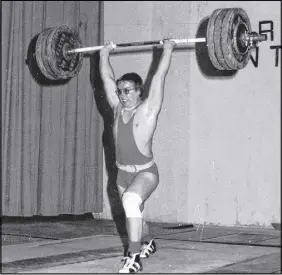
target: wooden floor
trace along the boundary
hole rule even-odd
[[[2,226],[2,273],[116,273],[122,265],[121,259],[123,255],[123,245],[126,241],[125,231],[122,227],[123,222],[118,223],[108,220],[95,220],[90,217],[85,218],[57,219],[3,219]],[[157,245],[157,252],[150,258],[143,261],[143,273],[281,273],[281,230],[265,229],[225,227],[185,224],[175,224],[151,223],[151,229],[154,234]]]

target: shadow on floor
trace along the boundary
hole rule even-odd
[[[105,235],[118,236],[122,239],[126,238],[126,231],[122,232],[117,229],[119,220],[110,220],[94,219],[91,213],[83,215],[62,215],[55,217],[34,216],[29,218],[23,217],[2,217],[2,245],[7,245],[47,240],[58,240],[76,238],[98,235]],[[191,224],[169,223],[157,223],[149,222],[150,230],[156,239],[162,239],[180,241],[187,241],[237,245],[259,246],[272,247],[281,247],[281,231],[270,229],[263,230],[251,228],[247,228],[211,226],[198,226]],[[120,223],[124,222],[121,218]]]
[[[120,230],[121,226],[117,229],[118,218],[115,221],[109,220],[94,219],[91,213],[90,214],[80,215],[62,215],[55,217],[45,217],[41,216],[25,217],[2,217],[2,245],[18,244],[21,243],[38,241],[43,240],[57,240],[75,238],[97,235],[119,235],[122,237],[126,236],[126,232],[121,232]],[[153,223],[149,223],[152,234],[159,236],[165,234],[192,230],[196,230],[192,224]],[[124,222],[121,218],[120,223]]]

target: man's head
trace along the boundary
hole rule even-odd
[[[131,107],[139,103],[142,97],[144,88],[143,87],[143,83],[142,79],[138,74],[134,73],[127,73],[120,77],[116,82],[118,95],[121,102],[125,107]]]

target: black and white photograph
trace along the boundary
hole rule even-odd
[[[46,274],[148,273],[167,274],[281,274],[281,12],[281,1],[1,1],[2,38],[1,147],[2,194],[1,221],[1,274],[27,273]]]

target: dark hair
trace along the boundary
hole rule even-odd
[[[140,97],[142,97],[144,91],[143,82],[142,78],[136,73],[132,72],[131,73],[127,73],[123,75],[118,79],[116,81],[116,85],[117,85],[122,81],[130,81],[134,83],[136,87],[140,89]]]

